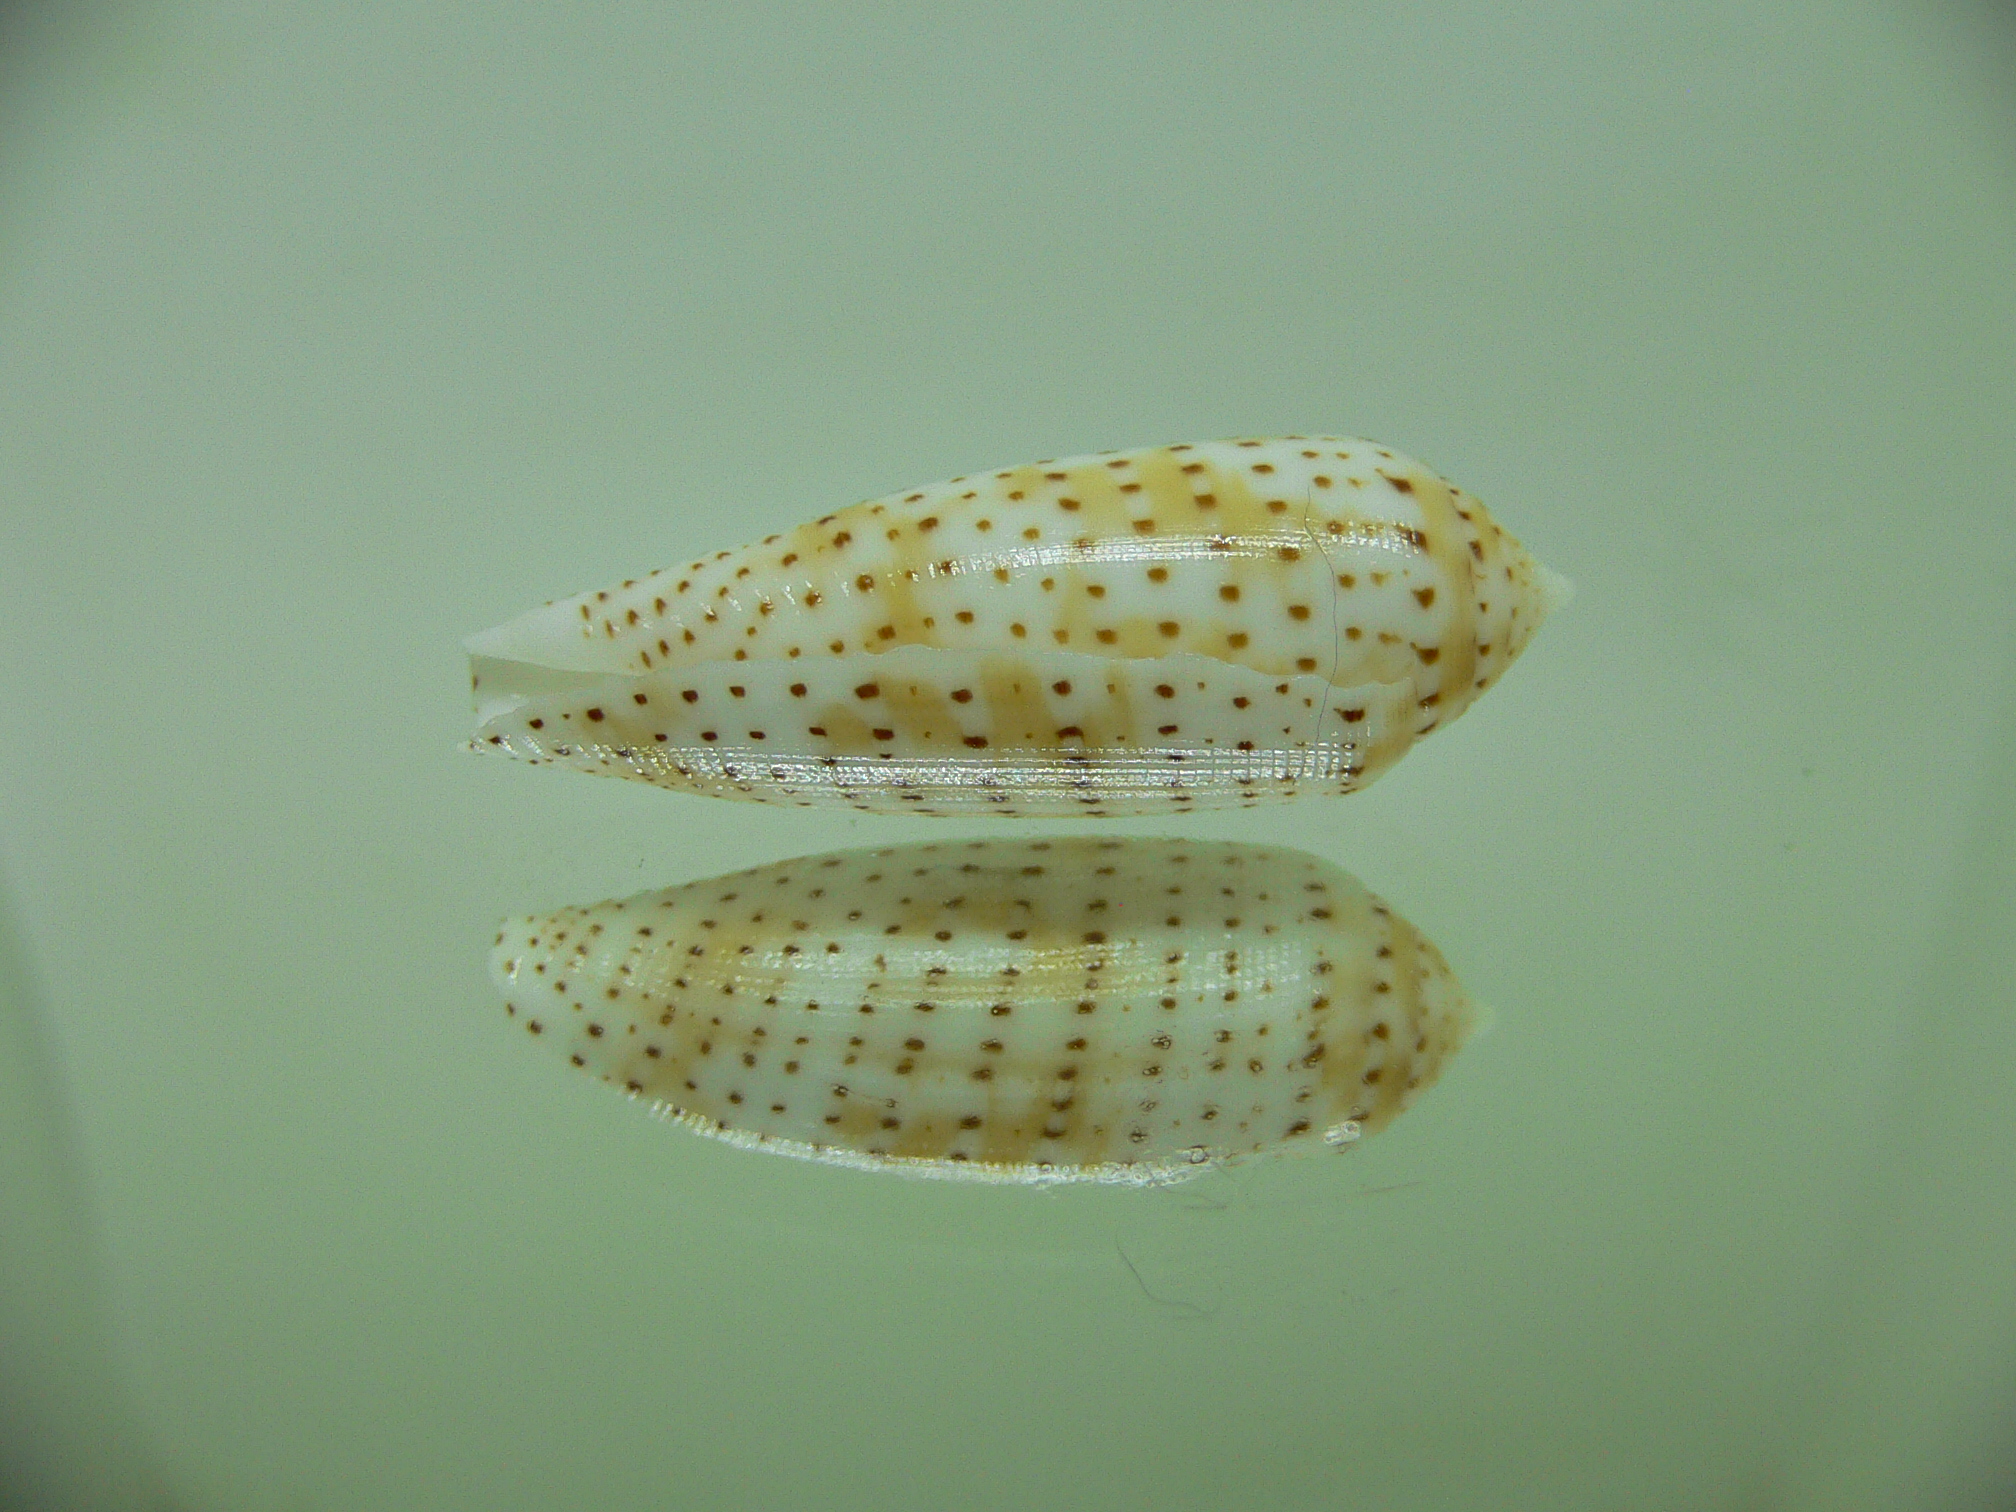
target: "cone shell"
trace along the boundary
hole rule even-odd
[[[1429,1083],[1473,1027],[1474,1011],[1434,947],[1344,871],[1298,851],[1238,844],[1128,839],[1063,839],[926,845],[808,857],[616,901],[510,920],[499,930],[490,966],[511,1018],[541,1044],[701,1133],[778,1153],[914,1174],[1013,1182],[1172,1180],[1275,1148],[1336,1148],[1385,1125]]]
[[[1157,447],[1006,468],[856,505],[787,533],[542,608],[469,641],[481,750],[722,796],[915,813],[1135,814],[1243,804],[1306,792],[1347,793],[1376,778],[1418,738],[1454,718],[1510,664],[1566,589],[1467,495],[1409,458],[1366,441],[1302,437]]]

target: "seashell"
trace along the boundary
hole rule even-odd
[[[1082,838],[925,844],[806,857],[638,896],[506,921],[489,963],[510,1015],[544,1043],[691,1129],[744,1146],[857,1167],[996,1182],[1164,1182],[1272,1149],[1340,1147],[1388,1123],[1431,1081],[1473,1028],[1476,1013],[1434,946],[1343,870],[1298,851],[1231,843]]]
[[[1566,589],[1466,494],[1409,458],[1366,441],[1301,437],[1145,448],[1002,469],[856,505],[779,536],[546,606],[469,640],[478,722],[473,748],[722,796],[915,813],[1128,814],[1239,805],[1305,792],[1347,793],[1375,779],[1419,738],[1459,715],[1515,658]]]

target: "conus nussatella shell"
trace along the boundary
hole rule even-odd
[[[1456,717],[1510,664],[1566,589],[1473,499],[1413,460],[1365,440],[1296,437],[1145,448],[1000,469],[852,506],[787,533],[543,607],[469,641],[478,720],[474,748],[715,795],[913,813],[1128,814],[1245,804],[1283,795],[1352,792],[1388,769],[1421,736]]]
[[[1231,843],[1076,838],[953,842],[806,857],[633,897],[507,921],[496,938],[490,970],[516,1023],[575,1063],[700,1132],[748,1146],[854,1166],[992,1181],[1169,1181],[1271,1149],[1340,1146],[1389,1122],[1425,1087],[1473,1028],[1475,1012],[1434,946],[1344,871],[1299,851]]]

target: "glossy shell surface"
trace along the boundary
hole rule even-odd
[[[1456,717],[1507,668],[1566,590],[1471,498],[1415,461],[1369,441],[1301,437],[1178,445],[1070,458],[962,477],[843,509],[790,532],[543,607],[469,641],[477,714],[476,749],[721,796],[887,812],[1049,814],[1164,813],[1358,789],[1392,765],[1419,738]]]
[[[1335,1148],[1388,1123],[1432,1080],[1473,1027],[1473,1009],[1434,946],[1344,871],[1299,851],[1226,843],[1092,838],[970,841],[812,856],[619,900],[506,921],[489,963],[512,1020],[537,1042],[701,1133],[778,1153],[923,1175],[1014,1182],[1174,1180],[1275,1148]]]

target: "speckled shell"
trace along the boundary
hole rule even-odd
[[[766,1150],[856,1166],[993,1181],[1170,1181],[1277,1147],[1334,1148],[1384,1125],[1408,1105],[1471,1031],[1474,1011],[1436,949],[1344,871],[1308,855],[1271,846],[1131,839],[977,840],[812,856],[616,901],[506,921],[490,962],[510,1015],[543,1044],[699,1132]]]
[[[1155,447],[1000,469],[853,506],[785,534],[539,609],[469,641],[478,720],[474,748],[723,796],[919,813],[1130,814],[1243,804],[1305,792],[1345,793],[1372,781],[1423,735],[1454,718],[1512,662],[1566,588],[1465,494],[1409,458],[1366,441],[1302,437]]]

